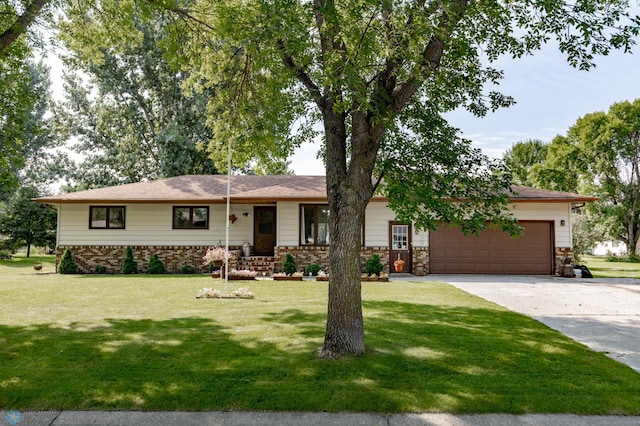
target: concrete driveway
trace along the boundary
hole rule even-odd
[[[618,361],[627,364],[640,373],[640,279],[575,279],[550,276],[497,276],[475,275],[430,275],[418,279],[432,281],[444,281],[472,294],[476,295],[513,311],[527,315],[565,334],[595,351],[601,352]]]

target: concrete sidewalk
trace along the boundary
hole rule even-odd
[[[277,413],[267,412],[203,412],[191,413],[181,412],[63,411],[61,412],[28,412],[20,413],[20,421],[16,423],[8,423],[4,417],[0,420],[0,425],[13,424],[20,426],[34,425],[69,426],[99,425],[120,426],[201,426],[337,426],[546,426],[550,425],[561,426],[640,426],[640,417],[555,415],[538,414],[518,415],[489,414],[485,415],[457,415],[438,413],[412,414],[395,414],[387,415],[367,413],[322,413],[288,412]]]

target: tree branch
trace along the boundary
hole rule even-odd
[[[38,14],[42,9],[50,0],[35,0],[29,4],[22,15],[18,16],[13,25],[3,32],[0,36],[0,53],[7,49],[12,43],[16,41],[21,34],[25,33],[29,25],[31,25],[36,18]]]
[[[468,2],[467,0],[458,0],[457,10],[452,15],[443,10],[443,17],[441,22],[422,53],[422,60],[416,64],[412,72],[413,76],[409,78],[405,82],[398,85],[391,94],[391,99],[387,108],[387,113],[395,113],[401,110],[419,88],[426,77],[430,76],[440,65],[445,48],[445,40],[449,36],[460,20],[464,17]]]
[[[285,67],[294,73],[296,77],[308,90],[316,103],[319,107],[324,101],[324,99],[320,88],[316,85],[308,74],[300,67],[296,64],[292,56],[287,49],[282,39],[277,39],[277,45],[282,55],[282,59]]]

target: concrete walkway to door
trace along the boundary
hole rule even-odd
[[[561,332],[595,351],[601,352],[618,361],[627,364],[640,373],[640,279],[575,279],[550,276],[506,276],[484,275],[430,275],[425,277],[403,277],[398,279],[413,281],[443,281],[511,310],[531,317]]]

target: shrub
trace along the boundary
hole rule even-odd
[[[0,259],[11,259],[11,257],[10,253],[6,250],[0,250]]]
[[[283,265],[283,270],[287,275],[291,275],[296,272],[297,268],[297,266],[294,257],[289,253],[287,253],[284,260]]]
[[[165,273],[165,269],[164,265],[160,259],[159,259],[158,255],[154,253],[151,257],[147,268],[147,274],[163,274]]]
[[[621,256],[609,255],[608,254],[604,261],[611,262],[625,262],[636,263],[640,263],[640,256],[635,254],[633,254],[629,256]]]
[[[105,274],[106,272],[106,267],[103,265],[97,265],[94,270],[95,272],[95,274]]]
[[[195,268],[191,265],[183,265],[179,270],[180,273],[183,274],[194,274],[195,272]]]
[[[122,271],[123,274],[136,274],[137,272],[137,263],[134,261],[133,254],[131,246],[128,246],[124,260]]]
[[[365,267],[365,271],[369,276],[374,275],[379,276],[384,267],[382,263],[378,254],[374,254],[368,259],[367,259]]]
[[[68,249],[66,249],[61,260],[60,264],[58,269],[60,274],[77,274],[77,265],[73,259],[72,252]]]
[[[317,276],[318,272],[322,269],[321,266],[315,263],[313,263],[308,266],[307,266],[306,270],[305,270],[308,275]]]

